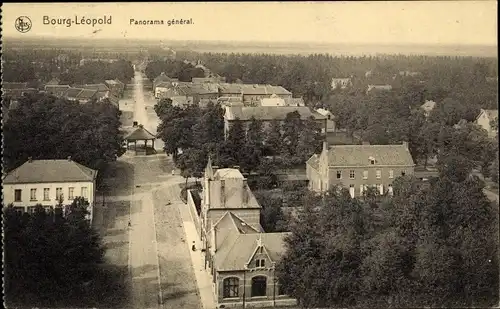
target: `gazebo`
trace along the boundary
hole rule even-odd
[[[129,146],[132,142],[134,145],[133,150],[135,150],[136,154],[141,153],[147,153],[148,145],[148,141],[151,140],[153,145],[149,146],[154,150],[154,143],[156,136],[144,128],[143,125],[138,125],[138,127],[123,138],[126,140],[127,146],[127,150],[131,149]],[[144,141],[143,145],[136,143],[139,141]]]

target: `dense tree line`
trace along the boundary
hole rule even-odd
[[[7,307],[21,305],[54,307],[59,306],[81,306],[86,304],[89,306],[99,304],[104,294],[109,294],[106,290],[110,291],[104,276],[105,272],[102,268],[104,251],[98,233],[92,229],[86,218],[88,202],[78,196],[71,205],[60,205],[48,212],[39,204],[33,213],[19,213],[11,206],[3,208],[4,243],[5,291]],[[118,292],[112,289],[113,294]]]
[[[498,301],[498,224],[496,212],[499,205],[493,205],[483,193],[484,183],[476,177],[456,178],[453,171],[448,170],[443,172],[426,186],[410,176],[401,177],[395,180],[393,198],[377,197],[377,204],[368,196],[352,199],[346,189],[333,188],[328,194],[310,200],[304,204],[305,208],[291,228],[292,235],[286,239],[287,252],[278,265],[278,275],[285,290],[300,301],[304,307],[398,307],[437,306],[452,307],[491,306]]]
[[[242,81],[246,83],[268,83],[282,86],[289,90],[296,96],[301,96],[310,104],[326,100],[331,93],[331,78],[351,77],[353,85],[348,92],[353,93],[364,93],[368,84],[391,84],[396,89],[402,88],[409,84],[419,84],[427,91],[429,99],[440,100],[440,93],[446,92],[455,94],[464,103],[478,105],[485,108],[496,108],[498,83],[487,82],[486,77],[493,77],[498,76],[498,63],[496,58],[412,56],[399,55],[389,56],[364,56],[360,57],[348,56],[336,57],[324,54],[316,54],[305,56],[254,54],[197,53],[177,51],[177,59],[201,60],[212,72],[225,77],[228,82]],[[417,76],[403,76],[398,73],[403,71],[418,72]]]
[[[211,155],[215,165],[228,167],[237,166],[244,172],[260,172],[264,174],[272,174],[278,166],[289,167],[304,163],[314,153],[320,149],[322,138],[319,127],[313,118],[302,120],[297,112],[289,113],[283,123],[276,120],[272,121],[268,128],[264,128],[263,123],[255,119],[251,119],[248,124],[238,120],[234,121],[227,133],[227,138],[224,137],[224,129],[223,110],[220,105],[211,103],[203,109],[194,104],[184,108],[173,106],[170,99],[164,99],[155,105],[155,110],[161,121],[158,129],[159,135],[165,143],[165,152],[172,155],[175,163],[187,177],[200,177],[206,164],[208,155]]]
[[[117,78],[126,83],[132,78],[134,74],[132,65],[130,61],[124,59],[130,58],[126,55],[117,53],[101,53],[77,52],[69,50],[49,49],[11,50],[7,49],[3,55],[2,79],[7,82],[30,82],[39,81],[43,83],[49,81],[54,77],[58,77],[61,84],[72,84],[101,83],[108,79],[113,79]],[[80,66],[80,60],[86,58],[121,59],[113,63],[98,62],[85,64],[84,66]],[[60,55],[66,56],[58,59]]]
[[[24,163],[30,156],[34,159],[66,159],[69,155],[76,161],[91,168],[100,169],[108,162],[114,161],[122,152],[121,146],[122,140],[119,117],[121,112],[113,105],[106,101],[83,104],[66,100],[43,94],[24,96],[19,102],[17,108],[9,111],[9,118],[3,123],[4,149],[3,155],[4,161],[4,168],[8,171]]]
[[[132,63],[129,61],[123,60],[120,60],[110,63],[98,61],[96,62],[89,62],[72,70],[60,74],[60,84],[87,84],[102,83],[106,80],[111,80],[118,79],[126,84],[128,82],[133,78],[134,74]]]
[[[148,63],[146,67],[145,72],[146,76],[152,81],[158,76],[162,73],[165,73],[168,77],[172,78],[176,78],[182,82],[191,82],[193,77],[205,77],[205,72],[202,68],[197,68],[190,63],[184,63],[183,61],[177,60],[168,59],[166,60],[154,60]]]
[[[338,127],[346,129],[349,133],[373,144],[396,144],[405,141],[409,141],[409,148],[415,162],[427,165],[429,158],[437,157],[442,159],[452,154],[457,154],[467,159],[469,168],[480,168],[483,173],[488,174],[489,168],[493,161],[499,144],[493,139],[488,138],[486,131],[473,123],[479,113],[479,107],[469,104],[465,104],[453,98],[447,97],[437,102],[435,107],[427,117],[420,107],[422,101],[419,92],[420,88],[416,87],[401,95],[394,92],[386,93],[379,93],[369,97],[356,95],[348,96],[332,95],[329,101],[323,105],[336,115],[336,123]]]

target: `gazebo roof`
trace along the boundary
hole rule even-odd
[[[135,130],[125,136],[124,139],[128,141],[147,140],[156,139],[156,136],[147,130],[141,125],[139,125]]]

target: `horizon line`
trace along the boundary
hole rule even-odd
[[[245,43],[276,44],[304,44],[327,45],[337,44],[348,45],[377,45],[381,46],[388,45],[412,45],[455,46],[478,46],[497,47],[499,43],[443,43],[431,42],[427,43],[421,42],[344,42],[346,41],[332,42],[306,41],[273,41],[251,40],[231,40],[209,39],[165,39],[157,38],[153,39],[135,38],[130,38],[118,37],[114,38],[106,37],[96,37],[92,38],[64,36],[48,35],[28,35],[24,37],[18,36],[5,36],[4,34],[3,39],[6,40],[38,39],[40,40],[47,39],[74,40],[110,40],[117,41],[136,40],[144,42],[192,42],[236,43]]]

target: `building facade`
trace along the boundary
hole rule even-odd
[[[65,205],[71,204],[76,197],[84,197],[89,203],[89,220],[93,219],[92,218],[95,199],[97,171],[84,166],[68,158],[67,160],[29,160],[25,163],[17,168],[6,174],[3,180],[3,204],[6,205],[12,204],[15,209],[25,212],[32,212],[35,208],[35,206],[40,204],[47,209],[52,209],[61,202]]]
[[[289,113],[298,112],[302,120],[306,120],[311,117],[313,117],[321,130],[321,132],[326,132],[327,128],[327,117],[315,111],[312,111],[309,107],[301,106],[259,106],[255,107],[239,106],[234,105],[225,107],[224,122],[224,130],[226,138],[232,124],[237,120],[241,121],[245,130],[251,121],[252,117],[263,123],[263,128],[264,130],[268,129],[271,123],[275,119],[283,123]]]
[[[407,142],[400,145],[341,145],[328,147],[324,142],[322,151],[320,155],[315,154],[306,162],[306,171],[309,182],[309,189],[318,192],[324,192],[337,185],[343,187],[348,188],[349,192],[352,197],[361,196],[370,187],[375,188],[381,194],[392,194],[392,184],[395,178],[401,176],[414,174],[414,169],[415,165],[408,148]]]
[[[200,238],[202,242],[205,259],[205,268],[211,275],[217,307],[223,307],[230,308],[295,305],[297,301],[285,294],[280,288],[275,272],[275,266],[285,249],[284,244],[284,238],[288,233],[265,233],[260,224],[260,214],[261,208],[248,186],[244,177],[237,168],[227,168],[219,169],[213,166],[209,157],[204,177],[199,219],[200,225]]]

